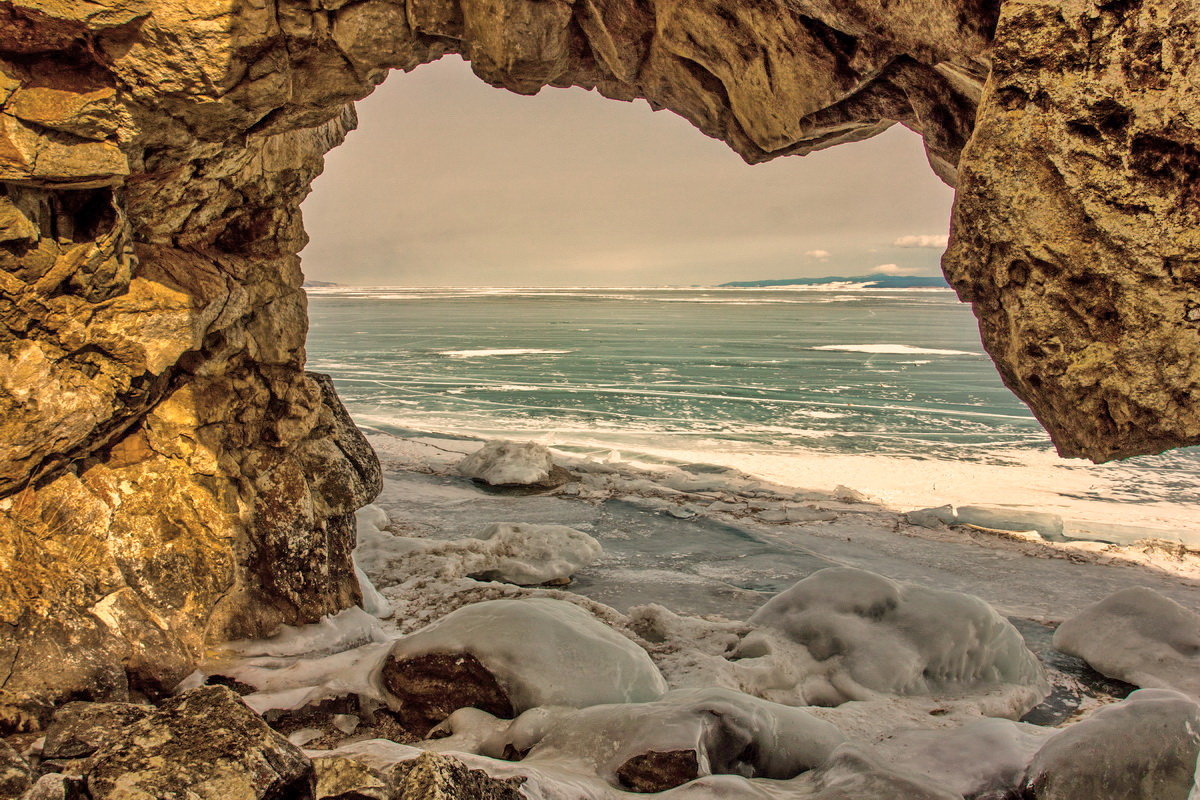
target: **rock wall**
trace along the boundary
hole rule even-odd
[[[571,84],[676,112],[753,163],[865,138],[899,122],[923,133],[932,167],[948,182],[963,179],[946,271],[979,312],[986,342],[1009,383],[1037,412],[1065,453],[1101,459],[1200,441],[1197,359],[1195,200],[1195,10],[1180,0],[1039,2],[983,0],[115,0],[0,0],[0,577],[0,724],[31,724],[57,699],[162,692],[185,674],[206,643],[309,621],[355,602],[350,513],[378,492],[378,467],[325,380],[304,373],[305,302],[297,253],[306,241],[297,208],[330,150],[354,124],[352,105],[388,74],[458,52],[486,82],[521,93]],[[1102,87],[1113,103],[1094,102],[1083,79]]]

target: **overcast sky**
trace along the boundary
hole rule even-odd
[[[448,57],[409,74],[395,73],[358,107],[361,126],[332,154],[303,209],[311,243],[302,254],[308,278],[357,285],[454,286],[612,286],[716,284],[724,281],[868,273],[935,274],[948,227],[952,193],[928,168],[917,136],[899,126],[874,139],[753,167],[670,112],[652,112],[644,102],[620,103],[580,89],[547,89],[532,99],[495,89],[476,79],[460,59]]]

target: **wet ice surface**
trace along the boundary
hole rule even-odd
[[[391,471],[378,505],[386,509],[397,531],[436,538],[472,537],[496,521],[570,525],[599,539],[605,551],[599,562],[577,573],[569,590],[622,611],[653,602],[685,615],[714,615],[743,621],[772,596],[822,568],[847,565],[865,568],[897,579],[980,595],[1006,614],[1047,669],[1054,693],[1023,719],[1041,725],[1060,725],[1084,708],[1124,697],[1135,687],[1103,677],[1079,659],[1055,651],[1050,642],[1056,622],[1127,582],[1150,580],[1182,602],[1197,602],[1192,589],[1176,580],[1133,567],[1080,564],[1060,559],[1033,558],[967,543],[934,541],[897,535],[892,515],[867,511],[845,515],[837,521],[782,526],[700,515],[681,519],[641,497],[631,495],[592,503],[557,494],[499,491],[456,476]],[[880,537],[890,540],[890,548],[881,547]]]

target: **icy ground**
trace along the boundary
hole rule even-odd
[[[349,693],[386,702],[376,675],[392,643],[475,603],[536,597],[571,603],[647,651],[671,691],[661,700],[578,710],[535,706],[511,724],[480,711],[459,712],[445,723],[445,735],[414,746],[453,752],[496,775],[523,775],[530,800],[628,797],[614,787],[614,771],[627,752],[598,753],[605,737],[664,751],[692,741],[706,768],[721,762],[736,774],[700,779],[668,793],[693,800],[724,798],[817,798],[838,787],[859,787],[854,797],[980,797],[1020,779],[1047,738],[1128,695],[1133,686],[1105,677],[1051,645],[1055,627],[1122,589],[1140,586],[1174,602],[1186,616],[1200,610],[1200,554],[1172,542],[1145,541],[1126,546],[1084,541],[1050,541],[1035,533],[918,525],[846,487],[803,489],[768,484],[726,469],[693,465],[652,469],[554,455],[575,479],[555,489],[521,490],[483,485],[460,474],[457,466],[482,443],[455,438],[370,436],[385,468],[385,487],[375,506],[360,513],[359,567],[373,585],[362,610],[264,642],[241,643],[204,668],[258,689],[245,698],[259,711],[296,708]],[[780,781],[751,755],[791,728],[811,732],[828,723],[838,732],[818,754],[805,753],[801,778]],[[347,734],[337,752],[381,764],[415,756],[415,747]],[[521,658],[519,637],[490,648],[508,660]],[[519,739],[530,755],[517,763],[497,759]],[[514,585],[564,579],[573,571],[575,580],[565,589]],[[730,741],[745,739],[746,751],[729,751]],[[570,670],[550,665],[548,681]],[[498,617],[495,628],[523,629]],[[536,674],[521,678],[535,695]],[[726,727],[710,728],[715,713]]]

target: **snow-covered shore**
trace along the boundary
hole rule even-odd
[[[620,797],[641,778],[622,771],[639,753],[696,751],[699,777],[667,793],[686,798],[817,798],[840,781],[867,789],[848,796],[975,797],[1017,785],[1047,740],[1117,701],[1134,687],[1102,678],[1050,645],[1053,628],[1121,589],[1137,585],[1176,602],[1187,615],[1200,611],[1200,555],[1175,542],[1141,542],[1125,546],[1091,541],[1048,541],[1035,534],[910,524],[903,514],[844,486],[825,493],[774,484],[731,470],[700,466],[634,466],[555,453],[554,461],[573,476],[564,486],[523,491],[490,487],[458,475],[457,465],[482,443],[464,438],[371,436],[386,473],[384,493],[360,518],[359,566],[373,585],[368,606],[381,620],[357,610],[266,642],[242,643],[214,657],[194,680],[217,674],[246,687],[248,704],[264,714],[287,715],[354,696],[369,705],[395,704],[379,674],[401,641],[410,655],[422,629],[495,601],[543,601],[570,605],[648,655],[669,693],[654,702],[643,690],[634,704],[570,711],[574,696],[533,691],[539,675],[523,673],[517,696],[559,697],[552,706],[532,705],[513,724],[481,711],[455,714],[424,741],[384,742],[371,724],[299,727],[292,740],[379,765],[415,757],[423,748],[454,753],[493,775],[526,777],[522,792],[532,800]],[[518,681],[503,668],[523,646],[545,648],[504,619],[484,615],[496,644],[475,651],[507,687]],[[763,739],[787,728],[807,742],[823,724],[837,735],[817,754]],[[737,749],[782,748],[798,759],[777,770]],[[573,571],[576,580],[566,589],[516,585]],[[560,682],[571,667],[542,659],[542,682]],[[564,550],[556,571],[529,570],[557,546]],[[442,633],[435,641],[460,641],[463,635]],[[620,751],[601,757],[606,740]]]

